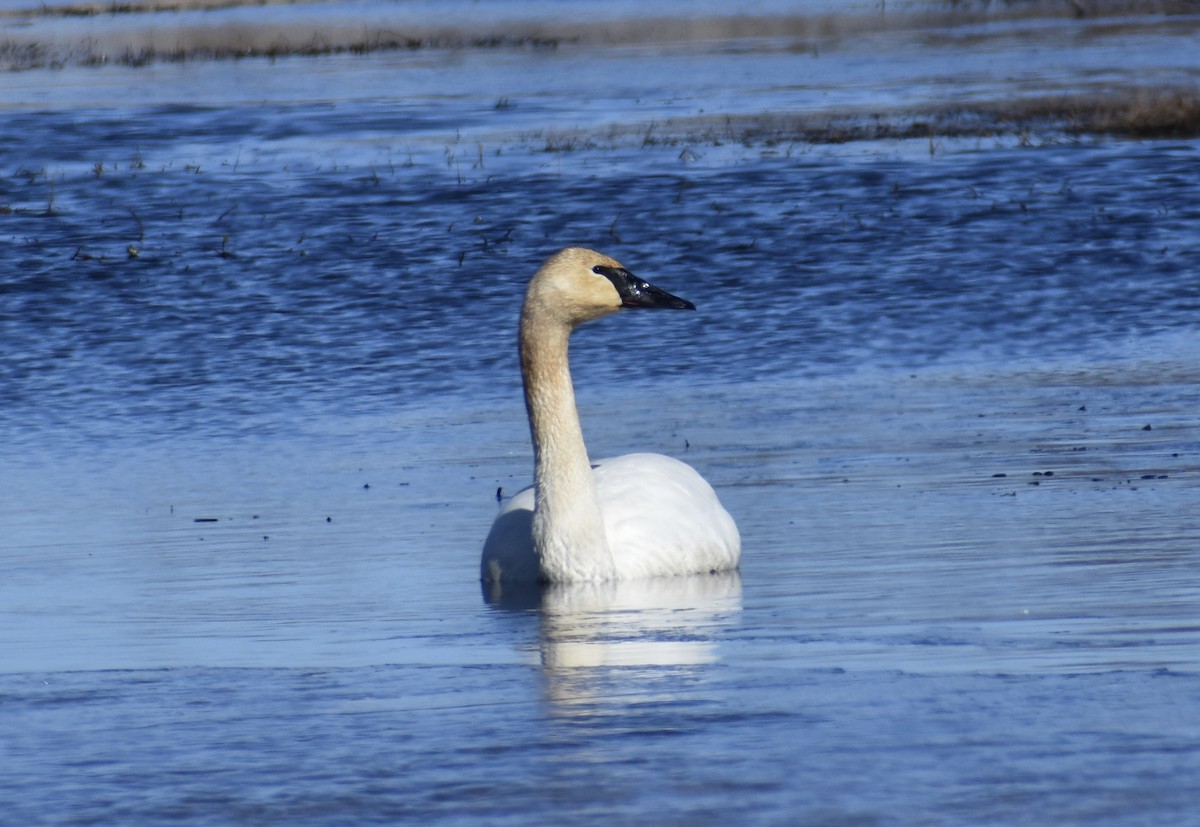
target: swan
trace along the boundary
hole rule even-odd
[[[640,279],[615,260],[592,250],[570,246],[552,255],[533,276],[527,288],[519,326],[519,349],[525,398],[534,452],[534,484],[513,496],[497,516],[482,548],[481,577],[486,583],[597,582],[736,570],[740,555],[740,539],[736,525],[709,484],[689,465],[661,454],[635,453],[591,463],[585,445],[568,364],[568,339],[576,326],[626,308],[695,309],[694,305]]]

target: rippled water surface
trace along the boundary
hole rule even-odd
[[[0,784],[5,823],[36,824],[1181,824],[1192,818],[1200,755],[1200,372],[1196,320],[1200,305],[1200,146],[1193,140],[1131,141],[1044,135],[823,144],[681,127],[756,112],[777,115],[937,95],[995,97],[1097,82],[1088,65],[1100,55],[1141,54],[1156,78],[1186,75],[1177,27],[1047,19],[894,31],[862,17],[819,39],[799,12],[778,36],[752,22],[780,10],[764,2],[736,30],[641,31],[629,6],[607,7],[616,45],[588,30],[557,46],[470,41],[479,19],[458,20],[458,45],[358,54],[26,69],[7,76],[0,103]],[[687,459],[711,481],[742,528],[744,565],[736,576],[515,592],[480,590],[477,560],[497,499],[528,483],[531,460],[512,339],[524,281],[545,255],[567,242],[594,245],[700,307],[696,314],[620,314],[577,333],[572,355],[586,434],[594,456],[650,449]],[[77,27],[128,34],[146,21],[101,15],[7,25],[68,44]],[[490,25],[557,25],[562,3],[489,5]],[[248,22],[299,25],[350,6],[230,10]],[[1021,45],[1069,32],[1074,46],[1028,63]],[[429,24],[429,6],[399,7]]]

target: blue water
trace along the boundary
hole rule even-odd
[[[262,168],[117,168],[8,178],[14,212],[6,218],[12,269],[4,287],[4,420],[27,426],[109,427],[131,412],[140,427],[188,430],[238,428],[254,417],[291,416],[290,407],[323,403],[345,412],[365,412],[459,390],[514,398],[516,375],[511,329],[524,281],[547,252],[566,242],[618,249],[630,266],[692,298],[704,311],[696,320],[634,319],[598,328],[595,338],[656,339],[672,359],[581,355],[577,368],[589,384],[685,375],[691,383],[839,373],[862,366],[904,368],[973,359],[1026,360],[1075,354],[1081,345],[1116,352],[1141,337],[1189,328],[1200,294],[1189,274],[1200,243],[1195,145],[1175,143],[970,152],[920,164],[887,158],[799,158],[694,168],[671,162],[674,150],[637,151],[645,164],[671,172],[606,170],[590,156],[567,155],[560,174],[516,173],[461,182],[443,170],[356,168],[264,175]],[[35,147],[64,127],[56,115],[27,115],[14,123]],[[266,111],[236,137],[249,142],[264,121],[286,114]],[[184,110],[141,114],[186,122],[200,113]]]
[[[698,133],[667,118],[809,111],[817,102],[920,97],[924,76],[948,94],[981,94],[979,75],[946,73],[946,44],[923,65],[905,33],[823,44],[819,56],[754,32],[739,38],[682,36],[660,48],[633,37],[622,49],[498,47],[283,59],[30,70],[9,75],[0,130],[0,793],[5,823],[36,824],[1183,824],[1194,818],[1193,780],[1200,772],[1200,451],[1196,261],[1200,259],[1200,143],[1052,136],[822,145]],[[743,532],[743,564],[737,576],[494,594],[477,583],[479,548],[502,494],[528,484],[531,461],[513,343],[523,282],[546,255],[566,242],[595,245],[700,308],[694,315],[620,314],[579,332],[571,351],[586,434],[594,456],[648,449],[686,458],[713,483]],[[800,57],[821,67],[822,91],[777,83]],[[963,60],[1003,61],[1011,32],[998,28],[1000,45],[965,49]],[[1172,29],[1155,41],[1162,73],[1181,63]],[[1153,28],[1103,43],[1140,52]]]

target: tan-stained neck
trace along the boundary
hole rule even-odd
[[[533,521],[534,542],[544,579],[605,579],[613,575],[613,563],[606,538],[593,473],[584,441],[569,369],[568,346],[573,323],[535,290],[530,290],[520,320],[520,359],[535,460],[535,509]]]

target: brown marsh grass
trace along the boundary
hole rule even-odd
[[[1106,134],[1137,138],[1183,138],[1200,136],[1200,93],[1196,90],[1165,90],[1145,89],[1112,94],[1094,94],[1071,96],[1060,96],[1023,102],[1006,112],[1004,107],[996,107],[995,117],[1022,122],[1048,122],[1071,134]]]
[[[880,4],[880,14],[735,14],[688,17],[647,14],[619,19],[581,20],[564,15],[528,18],[516,7],[511,15],[485,21],[447,20],[443,16],[409,10],[401,3],[369,21],[348,17],[339,21],[323,15],[318,23],[306,21],[303,14],[270,13],[257,20],[215,22],[208,13],[227,9],[321,5],[323,0],[118,0],[37,5],[0,12],[0,18],[19,22],[0,37],[0,69],[24,70],[63,66],[116,64],[140,66],[159,61],[265,58],[422,49],[555,48],[565,44],[598,47],[731,41],[779,43],[815,52],[845,40],[881,32],[906,32],[930,38],[953,37],[960,27],[964,37],[978,37],[977,24],[1029,19],[1110,17],[1113,26],[1163,25],[1164,15],[1200,13],[1199,0],[1009,0],[1005,2],[937,0],[900,4]],[[83,17],[123,21],[82,37],[60,30],[54,20]]]
[[[719,146],[774,147],[809,144],[826,145],[865,141],[928,139],[932,148],[937,139],[1009,139],[1021,144],[1052,143],[1091,135],[1143,139],[1200,138],[1200,90],[1129,89],[1105,93],[1062,94],[1034,99],[867,113],[812,112],[804,113],[766,113],[669,119],[641,125],[610,126],[601,132],[559,132],[523,136],[526,141],[550,153],[638,146]]]

